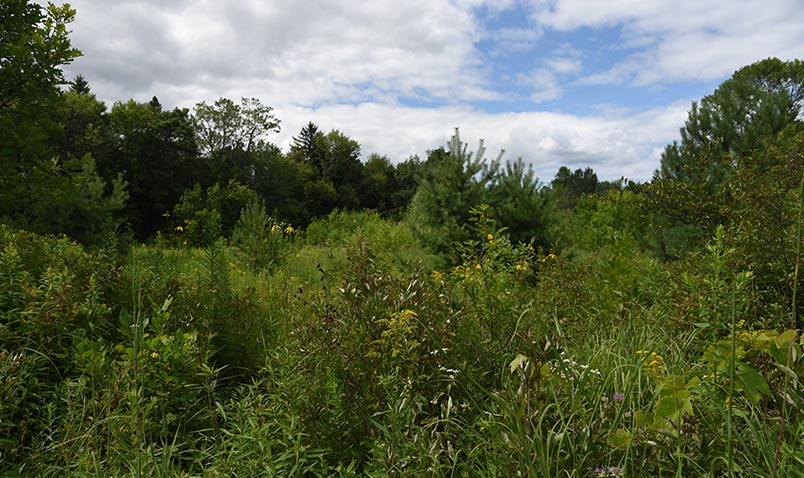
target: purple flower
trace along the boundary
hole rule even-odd
[[[607,466],[601,466],[594,469],[593,472],[596,476],[601,477],[618,477],[622,476],[623,468],[621,467]]]
[[[619,393],[619,392],[614,394],[614,399],[618,401],[623,401],[625,397],[623,393]]]

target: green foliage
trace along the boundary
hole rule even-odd
[[[580,197],[586,194],[591,194],[596,192],[599,182],[596,174],[589,166],[583,170],[577,168],[573,173],[566,166],[562,166],[557,172],[551,183],[552,188],[556,197],[557,207],[561,209],[574,209],[577,202]]]
[[[643,196],[631,189],[627,188],[622,190],[616,189],[610,190],[601,195],[589,195],[579,198],[573,212],[559,211],[552,234],[561,248],[572,252],[593,251],[608,247],[627,244],[644,249],[650,249],[649,238],[650,219],[643,210]]]
[[[701,258],[686,266],[686,271],[680,274],[679,294],[683,295],[672,303],[682,305],[683,309],[676,312],[676,320],[692,324],[702,329],[710,340],[729,329],[732,311],[742,318],[747,318],[752,299],[750,285],[754,274],[750,272],[734,270],[733,257],[736,251],[726,245],[726,233],[724,227],[718,227],[714,237]],[[736,295],[739,299],[733,302],[732,298]]]
[[[152,244],[133,247],[123,261],[112,248],[85,249],[63,237],[42,236],[0,224],[0,474],[14,476],[570,476],[801,476],[804,439],[804,341],[800,336],[799,264],[804,213],[801,128],[796,120],[781,126],[801,103],[797,62],[765,61],[742,70],[690,113],[684,144],[667,149],[664,165],[678,173],[647,184],[599,183],[591,170],[560,171],[551,190],[543,188],[524,161],[485,161],[483,145],[472,155],[456,133],[447,148],[431,152],[426,163],[413,158],[397,166],[375,154],[364,167],[359,161],[359,145],[338,131],[322,134],[312,122],[303,129],[287,156],[261,138],[279,125],[259,102],[199,104],[192,122],[187,111],[164,112],[158,101],[119,103],[108,116],[80,77],[48,116],[63,125],[63,134],[30,142],[66,155],[63,161],[3,146],[3,156],[37,160],[2,176],[4,200],[24,190],[32,199],[24,204],[0,202],[6,220],[38,232],[66,232],[88,244],[111,243],[125,199],[124,181],[130,177],[129,219],[142,238],[161,230]],[[390,220],[413,194],[418,177],[418,190],[404,222]],[[289,217],[308,227],[293,241]],[[98,154],[99,175],[89,154]]]
[[[48,143],[53,145],[58,155],[64,159],[70,156],[81,157],[90,153],[98,163],[106,167],[109,163],[114,141],[110,127],[110,121],[106,105],[89,92],[89,87],[85,85],[86,92],[80,93],[72,89],[62,92],[56,106],[51,113],[52,119],[61,126],[60,132],[49,135]],[[116,176],[117,172],[101,170],[101,175],[108,180]]]
[[[31,155],[40,156],[42,152],[41,141],[52,125],[46,118],[48,110],[58,97],[58,85],[65,83],[61,67],[71,62],[82,53],[71,46],[68,36],[67,25],[73,21],[76,12],[67,4],[60,6],[50,4],[46,7],[24,0],[9,0],[0,4],[0,56],[3,60],[3,67],[0,71],[0,148],[5,162],[24,165]]]
[[[257,98],[242,98],[239,105],[227,98],[220,98],[212,105],[202,102],[195,104],[191,130],[194,134],[200,155],[209,166],[209,177],[200,181],[207,186],[215,182],[225,184],[234,181],[254,186],[254,180],[259,166],[258,155],[273,148],[265,139],[267,134],[279,131],[279,120],[275,118],[271,107],[263,105]]]
[[[731,167],[739,168],[744,160],[767,149],[788,126],[796,122],[804,103],[804,61],[794,60],[785,62],[775,58],[769,58],[741,68],[731,78],[720,85],[714,93],[703,98],[699,104],[693,103],[688,119],[681,130],[682,144],[674,144],[668,147],[662,159],[662,165],[657,174],[658,178],[686,181],[697,180],[694,174],[686,169],[686,161],[699,157],[703,151],[712,151],[708,159],[715,176],[727,175]]]
[[[77,241],[87,245],[115,245],[115,235],[123,221],[120,215],[128,198],[127,185],[120,176],[109,185],[97,175],[94,159],[88,155],[81,158],[70,158],[64,162],[55,160],[40,164],[32,173],[31,183],[33,187],[28,193],[32,199],[24,206],[25,210],[15,222],[31,231],[44,234],[51,233],[62,233]]]
[[[264,205],[259,201],[253,200],[248,202],[241,212],[239,220],[232,234],[232,243],[246,258],[253,270],[257,271],[263,268],[277,266],[283,257],[285,242],[291,238],[296,231],[293,227],[275,221],[267,215]]]
[[[534,175],[531,164],[526,166],[521,158],[511,162],[507,162],[499,177],[489,191],[489,204],[493,204],[495,219],[506,228],[506,232],[515,243],[531,244],[546,247],[549,243],[550,202],[546,189],[542,188],[538,179]]]
[[[221,154],[237,150],[242,150],[249,152],[260,149],[264,146],[263,136],[268,132],[279,132],[279,122],[273,115],[271,107],[263,105],[255,98],[242,98],[239,105],[226,98],[220,98],[212,105],[202,102],[195,105],[193,120],[201,153],[209,157],[214,157],[222,162],[225,158]]]
[[[781,199],[795,186],[801,165],[787,160],[787,155],[795,155],[796,148],[790,146],[792,138],[799,136],[801,128],[800,113],[804,104],[804,64],[799,60],[784,62],[777,59],[766,59],[740,69],[714,92],[691,106],[685,126],[681,130],[681,142],[668,145],[662,157],[661,166],[648,190],[651,209],[667,220],[664,229],[684,228],[682,234],[693,232],[692,238],[707,238],[719,224],[736,229],[735,220],[752,229],[747,235],[773,235],[765,240],[777,243],[785,221],[770,224],[779,214]],[[759,214],[754,219],[764,218],[764,226],[743,221],[746,205]],[[747,196],[764,197],[767,201],[746,201]],[[687,241],[686,249],[700,245],[694,241]]]
[[[228,477],[233,475],[251,477],[276,476],[290,477],[327,476],[338,476],[342,470],[330,467],[326,460],[327,450],[311,447],[303,428],[304,423],[289,400],[304,400],[310,398],[305,395],[291,396],[291,392],[302,392],[303,384],[299,382],[305,375],[297,374],[296,376],[272,375],[274,381],[270,384],[263,380],[243,388],[235,397],[220,405],[223,424],[213,453],[209,458],[204,475],[212,477]]]
[[[271,148],[255,153],[255,160],[254,188],[258,195],[266,200],[266,211],[272,216],[296,225],[305,225],[309,223],[309,212],[305,207],[304,198],[306,183],[313,174],[308,165],[296,161],[283,155],[278,148]]]
[[[89,254],[67,240],[14,231],[7,226],[1,226],[0,232],[0,268],[3,278],[0,288],[0,367],[6,372],[0,388],[0,458],[4,468],[25,463],[46,439],[49,423],[42,419],[46,405],[59,403],[58,389],[62,379],[73,370],[70,351],[74,338],[99,333],[109,321],[109,308],[103,301],[104,286],[115,281],[115,273],[109,270],[109,259],[97,253]]]
[[[163,111],[157,100],[141,104],[132,100],[124,103],[118,102],[113,106],[109,116],[111,130],[115,139],[114,154],[109,155],[105,161],[99,162],[99,168],[106,177],[122,176],[129,186],[130,199],[126,212],[131,226],[137,238],[143,240],[152,235],[164,225],[163,214],[172,210],[185,190],[194,184],[203,180],[203,165],[196,161],[196,146],[192,126],[187,109],[175,109],[171,111]]]
[[[232,180],[224,187],[217,183],[205,190],[198,184],[184,192],[179,202],[175,207],[173,217],[173,232],[177,233],[182,242],[187,241],[188,245],[202,246],[211,244],[220,237],[229,237],[232,233],[241,211],[250,201],[256,201],[256,193],[253,189]]]
[[[304,186],[305,206],[311,217],[322,217],[336,208],[354,210],[369,204],[361,203],[362,188],[365,184],[364,165],[359,161],[360,145],[336,129],[327,134],[319,131],[317,126],[311,122],[306,125],[295,139],[288,157],[308,167],[310,174]]]
[[[467,152],[468,146],[461,142],[457,128],[449,143],[449,152],[441,149],[430,152],[428,159],[421,167],[421,173],[417,178],[418,186],[409,206],[407,218],[417,236],[422,242],[449,262],[454,263],[459,259],[453,246],[472,237],[469,226],[470,211],[485,204],[490,206],[495,218],[516,242],[533,243],[539,246],[546,246],[548,242],[548,197],[541,188],[538,178],[534,177],[531,165],[527,167],[521,159],[506,163],[505,168],[501,170],[500,162],[503,152],[493,161],[487,162],[482,139],[476,153]]]
[[[418,183],[417,191],[411,202],[408,219],[416,234],[424,243],[434,251],[445,256],[451,256],[453,244],[461,242],[470,236],[464,227],[469,223],[469,210],[488,202],[488,188],[497,175],[499,167],[499,160],[488,163],[485,157],[485,149],[481,140],[477,153],[467,152],[467,145],[461,142],[457,128],[449,143],[449,151],[439,149],[431,152],[421,174],[417,179]]]
[[[67,25],[74,20],[75,12],[69,5],[58,6],[51,4],[45,7],[23,0],[13,0],[0,4],[0,55],[3,65],[0,75],[0,161],[4,165],[0,174],[0,220],[45,233],[64,233],[88,245],[114,241],[113,234],[118,224],[114,214],[127,201],[123,183],[118,177],[113,182],[111,195],[105,192],[106,183],[97,176],[93,159],[84,152],[75,151],[77,159],[67,154],[60,160],[52,157],[49,136],[58,134],[58,126],[53,120],[53,111],[61,108],[62,100],[57,87],[65,82],[61,68],[82,54],[71,46],[68,36]]]

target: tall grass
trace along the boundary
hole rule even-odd
[[[463,261],[451,270],[431,270],[426,254],[402,225],[367,214],[343,213],[322,221],[287,245],[285,260],[269,270],[249,268],[237,252],[222,242],[203,249],[159,245],[135,247],[112,284],[101,293],[84,275],[70,275],[56,257],[27,274],[25,241],[7,232],[3,247],[4,281],[0,293],[5,315],[24,312],[31,321],[5,321],[0,329],[2,426],[29,427],[17,457],[10,456],[0,471],[49,476],[423,476],[558,477],[651,476],[801,476],[802,410],[800,337],[793,332],[754,330],[740,322],[752,299],[749,276],[735,269],[722,240],[689,260],[683,277],[675,265],[654,261],[624,243],[571,259],[513,244],[487,220],[460,249]],[[56,340],[39,340],[36,349],[19,345],[23,327],[46,339],[52,319],[70,332]],[[24,385],[34,392],[35,405],[12,401]],[[71,251],[71,267],[94,264],[85,252]],[[36,248],[64,248],[65,244],[47,243]]]

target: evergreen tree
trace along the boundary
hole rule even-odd
[[[468,223],[471,210],[489,202],[488,187],[497,179],[501,154],[495,161],[488,162],[485,157],[485,150],[482,139],[476,153],[468,152],[468,145],[461,141],[457,127],[448,145],[448,150],[441,148],[431,151],[418,179],[418,188],[411,202],[409,213],[409,220],[415,232],[424,243],[440,254],[450,256],[453,251],[453,244],[468,239],[469,235],[465,227]]]
[[[323,167],[325,160],[325,153],[323,144],[323,133],[320,132],[317,125],[312,122],[308,122],[308,124],[303,127],[298,136],[293,138],[290,155],[300,161],[307,162],[317,171],[319,175],[323,174]]]
[[[69,90],[80,95],[87,95],[91,93],[90,88],[88,83],[86,79],[79,73],[74,79]]]
[[[562,209],[573,209],[581,196],[585,194],[591,194],[596,192],[599,182],[596,173],[589,167],[582,170],[577,168],[573,173],[566,166],[562,166],[557,172],[551,183],[556,199],[556,206]]]
[[[550,201],[549,196],[541,186],[539,180],[535,176],[531,165],[526,165],[521,158],[512,162],[507,162],[498,179],[491,188],[490,195],[494,216],[498,224],[505,227],[510,238],[513,242],[526,243],[533,243],[538,246],[549,246],[548,225]]]

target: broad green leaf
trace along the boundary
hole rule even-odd
[[[527,364],[529,359],[525,356],[521,354],[518,354],[515,359],[510,362],[509,366],[510,372],[513,373],[520,368],[524,369]]]
[[[736,378],[738,383],[741,387],[747,399],[754,404],[758,403],[762,394],[770,394],[770,390],[768,385],[764,378],[757,370],[752,367],[745,364],[741,364],[737,367],[736,374]]]
[[[620,450],[624,450],[628,449],[631,445],[634,439],[634,435],[630,432],[623,429],[619,429],[608,436],[607,441],[608,445],[616,449]]]

